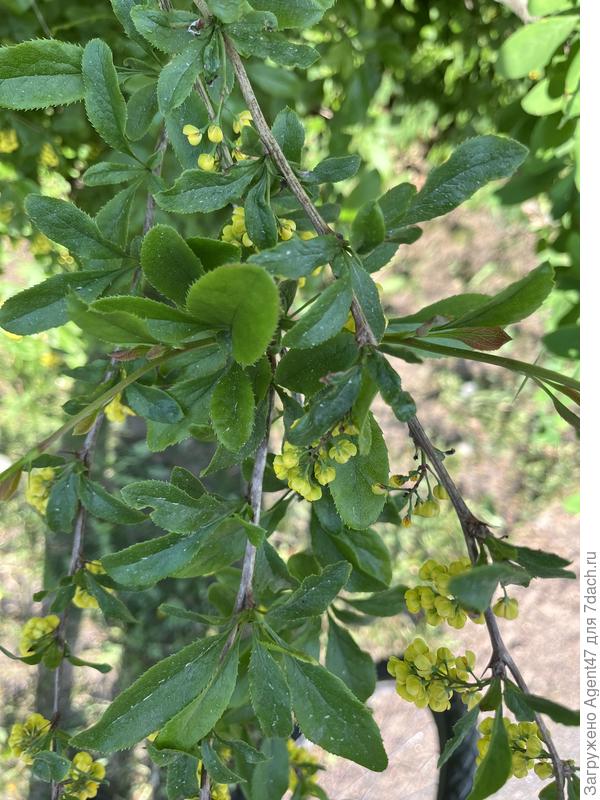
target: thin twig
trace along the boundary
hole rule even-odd
[[[204,765],[202,764],[200,781],[199,800],[210,800],[211,796],[211,784],[210,777]]]
[[[273,390],[271,389],[269,393],[265,435],[257,451],[249,487],[249,499],[253,514],[253,523],[259,526],[261,515],[263,487],[263,483],[267,457],[270,434],[273,402]],[[252,582],[256,559],[256,547],[248,540],[243,561],[241,578],[233,613],[238,613],[245,608],[253,607]]]

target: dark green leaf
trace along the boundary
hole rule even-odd
[[[352,290],[349,280],[345,277],[336,281],[326,288],[295,325],[288,331],[283,340],[284,346],[291,348],[309,348],[326,341],[338,333],[347,320],[352,300]]]
[[[292,703],[299,726],[306,737],[328,751],[349,759],[372,770],[380,772],[387,768],[388,761],[377,726],[371,714],[350,691],[341,680],[322,667],[288,658],[286,662],[288,678],[292,695]]]
[[[468,608],[482,613],[489,607],[494,593],[499,582],[518,583],[527,585],[529,577],[526,571],[519,567],[513,566],[507,563],[496,563],[473,567],[466,572],[451,578],[449,585],[449,590],[461,604]]]
[[[248,165],[235,166],[228,174],[204,171],[199,169],[191,169],[183,172],[171,188],[156,195],[156,200],[160,207],[167,211],[184,214],[199,213],[208,213],[222,208],[241,197],[255,177],[257,165],[252,163]]]
[[[251,5],[258,10],[270,12],[276,16],[279,28],[306,28],[312,26],[320,20],[327,9],[333,5],[333,0],[286,0],[252,0]]]
[[[145,516],[141,512],[133,510],[121,500],[108,492],[98,483],[82,476],[79,485],[79,497],[83,505],[92,516],[117,524],[135,524],[144,520]]]
[[[52,485],[46,511],[46,519],[51,530],[61,533],[72,533],[74,521],[78,510],[78,489],[80,481],[80,474],[71,470],[66,470]]]
[[[226,639],[225,634],[195,641],[178,652],[153,666],[112,702],[98,723],[72,739],[73,747],[94,749],[106,753],[129,748],[170,720],[208,685],[219,663],[222,649]]]
[[[153,82],[138,89],[131,95],[127,103],[127,114],[126,133],[128,138],[133,141],[137,141],[145,136],[158,110],[157,93],[157,84]]]
[[[452,737],[447,741],[443,751],[439,758],[437,765],[438,770],[447,762],[467,738],[471,736],[479,715],[479,707],[475,706],[462,716],[454,725],[452,732]]]
[[[34,776],[40,780],[46,782],[60,782],[67,776],[71,764],[70,760],[53,751],[45,750],[40,752],[36,753],[31,769]]]
[[[296,237],[280,243],[272,249],[261,252],[250,257],[250,261],[265,267],[271,274],[294,280],[307,276],[318,267],[331,262],[340,251],[340,241],[333,235],[326,235],[307,240]]]
[[[365,614],[373,616],[384,617],[394,616],[407,610],[406,609],[405,596],[407,586],[401,585],[377,593],[365,598],[357,598],[349,601],[353,607]]]
[[[359,700],[366,701],[374,692],[376,685],[376,672],[374,663],[370,655],[360,649],[349,632],[335,623],[332,618],[329,618],[327,647],[325,664],[328,670],[339,677],[348,687]]]
[[[480,136],[468,140],[458,147],[444,164],[436,168],[430,173],[424,186],[414,199],[401,222],[406,225],[428,220],[447,213],[457,207],[490,181],[511,176],[526,158],[528,150],[522,145],[511,139],[494,136]]]
[[[155,742],[155,747],[187,751],[191,749],[205,736],[210,732],[226,710],[236,685],[239,659],[239,641],[236,641],[219,664],[213,667],[214,671],[209,680],[204,686],[196,687],[196,692],[200,691],[197,697],[167,722],[160,732]]]
[[[88,118],[95,129],[109,146],[121,151],[127,151],[129,147],[125,136],[126,116],[126,104],[120,89],[117,74],[113,63],[112,52],[106,43],[98,38],[87,42],[82,59],[82,72],[85,91],[85,107]]]
[[[535,695],[524,693],[523,697],[526,704],[533,710],[539,713],[547,715],[556,722],[568,726],[580,726],[580,712],[568,708],[545,698]]]
[[[275,382],[295,392],[310,396],[324,387],[321,378],[332,372],[340,372],[348,369],[356,362],[358,350],[354,337],[348,331],[343,331],[322,344],[309,349],[291,350],[284,354],[278,364],[275,374]]]
[[[0,106],[6,108],[24,110],[69,104],[82,99],[84,92],[83,81],[81,75],[82,48],[77,45],[59,41],[42,39],[25,42],[8,47],[0,47]]]
[[[132,623],[136,621],[128,609],[122,601],[99,584],[91,573],[87,570],[83,570],[83,578],[86,591],[95,598],[104,617],[109,621],[118,620],[128,623]]]
[[[203,741],[201,749],[202,757],[202,763],[212,780],[217,783],[226,784],[234,784],[246,782],[243,778],[225,765],[215,750],[209,745],[207,741]]]
[[[174,228],[166,225],[156,225],[145,235],[142,245],[140,257],[144,276],[149,283],[166,297],[184,307],[189,288],[204,272],[201,262],[190,247]]]
[[[135,5],[131,11],[131,18],[138,32],[157,49],[170,54],[180,52],[192,39],[193,35],[188,30],[189,26],[198,19],[198,15],[187,11],[177,10],[164,11],[141,5]]]
[[[249,688],[252,705],[264,735],[285,738],[290,736],[293,728],[290,695],[288,686],[283,671],[267,649],[255,638],[252,645],[252,653],[249,666]]]
[[[242,20],[227,26],[227,34],[233,42],[240,54],[246,57],[254,56],[260,59],[270,59],[281,66],[307,68],[319,58],[319,52],[306,44],[296,44],[290,41],[272,27],[273,16],[260,13],[246,15]]]
[[[278,112],[272,127],[272,132],[284,153],[287,159],[293,162],[300,163],[305,139],[305,133],[304,128],[296,112],[287,107]]]
[[[244,206],[245,210],[245,222],[248,235],[256,247],[261,251],[275,246],[278,235],[277,220],[270,206],[269,183],[269,175],[265,172],[258,182],[247,193]]]
[[[379,353],[375,352],[371,356],[368,362],[368,368],[379,389],[382,398],[392,409],[397,419],[402,422],[406,422],[416,414],[416,407],[411,395],[402,389],[400,376],[396,372],[385,357]]]
[[[360,208],[353,221],[351,231],[351,243],[354,249],[358,252],[369,252],[385,240],[386,229],[384,216],[380,205],[375,201],[369,201]]]
[[[122,489],[121,493],[126,503],[137,509],[153,507],[150,517],[155,524],[171,532],[182,533],[193,532],[208,526],[227,515],[227,509],[223,504],[210,495],[203,495],[198,500],[177,487],[162,481],[148,480],[130,484]]]
[[[255,411],[255,401],[251,382],[245,371],[238,364],[233,363],[229,370],[222,376],[216,385],[211,398],[211,418],[214,429],[221,444],[233,452],[239,451],[247,442],[251,435],[254,423]]]
[[[354,177],[360,168],[361,160],[359,156],[355,155],[344,156],[327,158],[318,164],[309,175],[309,179],[317,183],[322,183],[339,182]]]
[[[196,80],[202,69],[202,55],[206,42],[206,37],[194,37],[187,46],[170,61],[161,71],[158,82],[157,89],[158,107],[163,115],[180,106],[187,98],[192,91]]]
[[[301,584],[282,604],[275,607],[268,612],[267,617],[269,624],[277,626],[314,616],[318,616],[325,612],[347,582],[352,567],[346,562],[341,562],[325,567],[320,575],[309,575]]]
[[[484,800],[492,795],[500,789],[510,777],[512,770],[512,757],[507,732],[503,723],[502,708],[498,708],[491,733],[491,739],[487,753],[477,768],[472,790],[466,800]]]
[[[156,387],[135,383],[127,387],[125,394],[126,403],[137,414],[147,419],[163,423],[174,423],[183,419],[183,412],[178,402],[165,391]]]

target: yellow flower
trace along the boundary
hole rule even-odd
[[[345,464],[358,453],[357,448],[355,444],[346,439],[341,439],[333,443],[333,444],[329,451],[329,457],[340,464]]]
[[[44,234],[38,233],[33,237],[30,246],[31,253],[35,255],[46,255],[52,251],[52,243]]]
[[[335,480],[336,474],[336,469],[332,466],[326,465],[319,461],[317,461],[314,466],[314,471],[315,477],[320,484],[324,486]]]
[[[371,490],[373,494],[381,496],[386,495],[388,491],[386,485],[379,483],[375,483],[371,485]]]
[[[438,516],[440,512],[439,504],[433,499],[429,499],[423,502],[418,501],[415,505],[413,513],[419,516],[426,517],[428,518]]]
[[[62,363],[62,358],[52,351],[47,351],[41,355],[40,360],[40,365],[49,369],[53,369]]]
[[[206,153],[202,153],[198,158],[197,162],[200,169],[204,171],[211,172],[216,172],[216,160],[214,156],[210,154]]]
[[[195,125],[187,124],[183,126],[182,132],[187,138],[190,145],[195,146],[199,145],[202,139],[202,133]]]
[[[58,166],[60,162],[58,155],[50,143],[44,143],[40,151],[39,162],[42,167],[52,168]]]
[[[505,596],[496,602],[493,607],[493,612],[497,617],[509,620],[513,620],[517,618],[519,613],[519,607],[518,602],[516,599]]]
[[[51,468],[43,468],[30,471],[25,494],[26,502],[37,510],[41,515],[45,514],[50,493],[51,486],[55,476],[55,471]]]
[[[246,160],[250,157],[242,151],[238,146],[232,152],[232,156],[235,161],[238,162]]]
[[[412,522],[411,517],[407,515],[408,516],[403,517],[401,523],[403,527],[407,528],[411,526]]]
[[[233,124],[233,131],[239,135],[244,127],[248,126],[252,124],[252,116],[250,110],[244,110],[235,116]]]
[[[449,496],[445,488],[441,484],[437,484],[433,490],[433,494],[437,499],[442,500],[448,500]]]
[[[34,654],[33,645],[56,629],[60,623],[60,618],[56,615],[52,614],[45,617],[31,617],[25,624],[22,630],[19,648],[20,655],[24,657],[30,656]]]
[[[122,423],[126,420],[127,416],[134,416],[135,412],[126,405],[121,402],[121,394],[117,394],[104,408],[104,414],[109,422],[118,423]]]
[[[224,137],[223,132],[219,125],[211,124],[208,129],[208,139],[213,143],[218,144],[222,142]]]
[[[298,234],[299,238],[303,240],[309,240],[317,237],[317,233],[314,231],[299,231]]]
[[[282,240],[286,241],[290,240],[293,236],[296,229],[296,225],[295,221],[288,219],[279,219],[279,235]]]
[[[46,742],[51,729],[51,725],[50,721],[38,713],[32,713],[24,723],[17,723],[12,726],[8,739],[8,745],[13,756],[18,757],[27,764],[31,764],[36,753],[46,748]]]
[[[94,761],[93,757],[88,753],[84,751],[78,753],[73,757],[67,781],[64,787],[67,795],[83,800],[87,800],[97,795],[100,783],[105,776],[106,772],[104,765],[99,761]]]
[[[0,130],[0,153],[11,153],[19,148],[19,143],[16,131],[14,129]]]

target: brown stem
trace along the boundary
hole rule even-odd
[[[425,452],[429,461],[437,475],[440,482],[447,492],[460,522],[469,556],[474,565],[478,559],[478,541],[491,535],[488,527],[471,512],[444,464],[439,452],[427,435],[416,415],[408,423],[410,434],[416,446]],[[490,665],[494,674],[503,676],[507,667],[522,692],[529,693],[528,687],[514,660],[503,641],[496,618],[489,607],[484,614],[485,621],[492,647],[492,657]],[[557,800],[564,800],[564,788],[565,772],[563,763],[558,753],[549,730],[541,716],[535,712],[535,719],[552,761],[557,784]]]
[[[199,800],[210,800],[211,796],[211,781],[206,768],[202,765],[200,781]]]

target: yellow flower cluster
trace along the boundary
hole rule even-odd
[[[205,134],[209,142],[213,145],[212,152],[201,153],[198,157],[198,167],[204,171],[215,172],[219,166],[219,160],[214,151],[217,145],[221,145],[225,138],[223,131],[219,124],[212,123],[201,129],[190,123],[183,125],[182,132],[187,139],[189,144],[194,147],[200,145]],[[244,127],[252,124],[252,115],[247,109],[234,117],[233,127],[234,133],[239,135]],[[249,157],[241,149],[241,139],[237,139],[232,155],[234,160],[239,161],[245,160]]]
[[[294,792],[298,784],[300,775],[303,778],[304,788],[308,790],[316,785],[316,781],[313,776],[318,768],[319,763],[318,759],[304,748],[297,745],[292,739],[287,739],[287,747],[290,767],[289,776],[289,789]],[[308,775],[303,774],[306,771]]]
[[[8,739],[8,745],[13,756],[20,758],[25,764],[32,764],[35,754],[46,748],[46,744],[51,730],[51,725],[50,721],[38,713],[33,713],[28,717],[24,723],[17,723],[12,726]]]
[[[85,800],[96,797],[101,782],[105,775],[106,771],[104,765],[99,761],[95,761],[89,753],[83,751],[78,753],[73,757],[67,780],[64,785],[64,793],[69,799],[78,800]]]
[[[33,255],[48,255],[52,250],[52,243],[43,233],[37,233],[30,242],[30,250]]]
[[[60,618],[56,615],[52,614],[44,617],[31,617],[25,624],[22,630],[19,647],[20,656],[26,657],[34,655],[33,646],[38,642],[51,634],[60,625]]]
[[[28,504],[32,506],[41,514],[45,514],[50,493],[51,486],[55,476],[55,472],[52,468],[48,467],[47,468],[37,469],[30,472],[25,494],[25,498]]]
[[[76,586],[75,593],[72,601],[74,605],[82,609],[97,608],[99,607],[98,602],[94,596],[90,594],[87,590],[79,586]],[[105,571],[102,565],[99,561],[92,561],[85,564],[85,569],[93,574],[105,574]]]
[[[0,130],[0,153],[10,154],[19,148],[19,143],[16,131],[13,129]]]
[[[121,394],[117,394],[104,408],[104,413],[108,422],[118,423],[122,423],[126,420],[127,416],[135,416],[135,412],[121,401]]]
[[[429,648],[423,639],[417,638],[407,647],[403,658],[392,657],[388,663],[388,671],[396,680],[396,691],[404,699],[420,708],[430,707],[432,711],[441,712],[447,710],[454,692],[461,694],[463,700],[470,709],[481,700],[481,695],[478,690],[478,684],[468,683],[473,676],[476,657],[472,651],[467,650],[463,656],[455,657],[447,647],[438,648],[435,652]]]
[[[287,480],[289,487],[311,503],[322,498],[322,488],[336,479],[336,469],[334,463],[345,464],[358,453],[357,445],[346,437],[358,435],[358,429],[351,421],[337,424],[331,432],[307,447],[299,447],[284,441],[282,454],[275,456],[273,464],[274,471],[279,480]]]
[[[239,247],[252,247],[253,243],[247,232],[245,220],[245,209],[241,206],[236,206],[233,210],[231,223],[225,226],[222,231],[221,240],[233,244]]]
[[[534,722],[527,722],[513,723],[504,717],[503,722],[507,732],[512,756],[512,774],[518,778],[524,778],[532,768],[542,781],[551,777],[553,772],[549,756],[544,750],[538,725]],[[478,729],[483,736],[477,743],[479,753],[477,761],[479,764],[489,750],[493,725],[493,717],[488,717],[481,722]]]
[[[421,567],[418,574],[421,580],[429,582],[432,586],[420,585],[406,591],[405,596],[408,611],[415,614],[423,610],[427,624],[434,626],[438,625],[445,621],[451,626],[458,629],[464,627],[468,617],[479,624],[484,623],[483,615],[474,615],[465,610],[453,596],[448,593],[448,586],[451,578],[467,571],[471,568],[471,562],[467,557],[452,562],[448,565],[442,564],[432,559],[427,560]]]
[[[50,143],[44,143],[40,151],[39,160],[40,166],[47,168],[53,168],[58,166],[60,162],[58,155]]]

